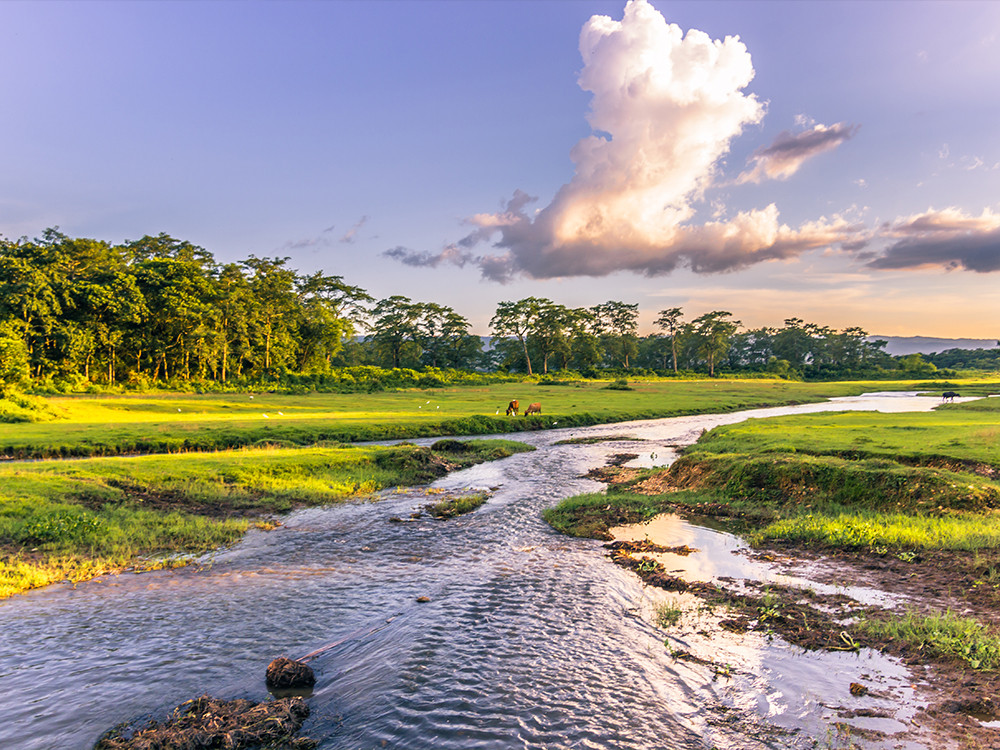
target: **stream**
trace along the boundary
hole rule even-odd
[[[902,730],[919,707],[908,671],[897,661],[873,652],[810,653],[760,634],[733,635],[710,626],[720,615],[702,611],[694,598],[644,588],[638,577],[608,561],[600,542],[563,537],[542,521],[540,511],[573,494],[603,490],[604,486],[582,476],[617,453],[640,454],[629,466],[666,465],[676,456],[673,445],[692,443],[703,430],[753,417],[845,410],[915,411],[932,409],[940,400],[909,394],[872,394],[816,404],[508,435],[538,450],[453,473],[432,484],[429,490],[492,489],[486,506],[450,521],[408,517],[434,498],[423,488],[382,493],[376,500],[295,511],[274,531],[253,531],[239,544],[179,570],[109,576],[76,586],[54,585],[0,602],[0,748],[7,750],[72,750],[90,748],[103,731],[124,720],[163,716],[174,706],[202,694],[263,699],[265,666],[277,655],[295,658],[342,639],[311,662],[318,679],[303,733],[327,750],[562,748],[727,748],[731,749],[840,747],[834,721],[891,733]],[[665,515],[654,527],[621,531],[668,545],[688,544],[698,552],[666,562],[690,580],[713,580],[723,576],[817,586],[744,556],[745,545],[733,536]],[[679,625],[664,631],[655,624],[655,607],[667,600],[686,611]],[[877,695],[854,699],[847,688],[860,679],[878,686]],[[554,445],[562,439],[601,436],[629,437],[587,445]],[[700,655],[724,669],[672,658],[675,647]],[[844,705],[886,714],[888,718],[841,718]],[[844,586],[839,592],[878,603],[882,593]]]

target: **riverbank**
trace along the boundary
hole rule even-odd
[[[874,606],[842,595],[820,596],[806,589],[746,581],[693,581],[667,572],[675,553],[653,535],[632,543],[615,542],[608,552],[613,562],[638,574],[648,586],[691,594],[730,613],[716,625],[732,633],[775,633],[804,649],[852,650],[870,647],[901,658],[919,678],[928,704],[916,719],[934,742],[972,748],[995,747],[1000,709],[1000,555],[1000,446],[1000,399],[985,399],[922,414],[821,414],[742,422],[707,432],[669,468],[640,469],[611,465],[597,469],[590,475],[609,484],[607,492],[576,496],[545,512],[546,521],[564,533],[603,539],[620,538],[622,525],[642,523],[669,512],[724,525],[753,543],[753,557],[786,572],[808,570],[809,581],[842,586],[862,580],[867,588],[903,596],[902,604]],[[867,740],[890,740],[872,734]]]
[[[0,598],[59,581],[79,582],[107,573],[184,566],[203,553],[233,544],[251,527],[272,528],[280,523],[280,515],[299,507],[328,504],[371,495],[388,487],[422,485],[453,470],[531,450],[527,445],[510,441],[439,441],[429,448],[406,444],[394,446],[338,446],[289,449],[269,447],[218,452],[0,464]]]

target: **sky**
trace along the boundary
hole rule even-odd
[[[37,238],[46,229],[117,243],[163,232],[203,247],[225,262],[257,257],[288,257],[293,268],[339,275],[379,299],[394,295],[451,306],[485,335],[498,302],[536,295],[573,308],[617,300],[640,306],[640,332],[648,333],[659,310],[682,306],[687,320],[713,310],[728,310],[747,327],[778,326],[792,316],[840,329],[856,325],[880,336],[1000,337],[1000,2],[954,0],[794,2],[541,1],[133,2],[3,2],[0,9],[0,236]]]

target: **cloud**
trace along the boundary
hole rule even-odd
[[[803,163],[815,156],[834,149],[853,136],[858,131],[858,126],[839,123],[828,127],[817,123],[812,129],[797,133],[787,131],[781,132],[771,145],[754,153],[748,161],[754,166],[737,178],[737,184],[758,183],[765,179],[773,179],[784,180],[796,173]]]
[[[578,84],[593,95],[587,119],[593,134],[580,140],[569,153],[576,167],[572,179],[560,188],[549,204],[530,216],[525,209],[531,198],[519,190],[499,213],[479,214],[468,220],[476,229],[440,254],[393,250],[386,253],[410,265],[436,265],[450,258],[461,264],[476,262],[485,278],[505,282],[518,275],[545,278],[585,275],[600,276],[624,269],[650,275],[668,273],[683,264],[702,274],[730,270],[767,260],[786,259],[851,235],[851,225],[837,216],[793,229],[781,223],[774,204],[721,221],[725,209],[715,206],[715,221],[693,224],[697,205],[716,181],[722,159],[744,127],[761,122],[766,108],[753,94],[743,93],[755,74],[749,52],[737,36],[715,41],[701,30],[684,31],[670,23],[645,0],[629,0],[621,21],[595,15],[582,27],[579,49],[584,62]],[[813,143],[796,142],[798,162],[849,137],[848,126],[814,127]],[[495,240],[495,251],[474,258],[470,251],[480,243]],[[777,163],[777,152],[759,157]]]
[[[883,227],[881,236],[896,240],[880,256],[868,263],[868,267],[883,270],[941,267],[948,269],[963,269],[983,273],[1000,271],[1000,215],[986,208],[980,216],[971,216],[953,207],[938,211],[931,209],[924,213],[904,218]]]
[[[353,243],[357,233],[366,223],[369,217],[364,215],[341,237],[339,241],[342,243]]]
[[[400,246],[384,251],[382,255],[413,267],[436,267],[444,263],[448,263],[462,267],[477,259],[470,253],[460,248],[456,243],[446,247],[438,253],[423,252]]]

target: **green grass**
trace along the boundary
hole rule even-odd
[[[0,464],[0,597],[59,580],[83,580],[101,572],[129,567],[147,568],[179,563],[177,553],[196,554],[235,542],[258,519],[299,506],[333,503],[391,486],[422,484],[455,468],[529,449],[511,441],[471,441],[460,448],[452,441],[439,441],[434,450],[411,445],[247,449],[218,452]]]
[[[222,449],[265,443],[308,445],[321,441],[350,442],[445,435],[491,434],[556,426],[567,427],[637,419],[740,410],[757,407],[819,401],[831,396],[853,395],[872,390],[919,388],[928,384],[901,381],[883,382],[805,383],[773,380],[660,380],[630,382],[631,391],[606,390],[606,381],[573,382],[557,389],[533,382],[411,390],[358,394],[317,393],[300,395],[262,393],[248,394],[153,394],[55,397],[48,400],[49,407],[64,417],[56,421],[0,425],[0,454],[15,457],[95,456],[139,452],[173,452]],[[527,418],[503,416],[510,399],[541,403],[544,413]]]
[[[1000,516],[993,514],[986,516],[959,516],[937,517],[856,512],[833,515],[817,515],[797,516],[772,523],[751,535],[751,541],[757,544],[768,541],[785,540],[839,547],[859,547],[877,551],[927,549],[942,549],[974,551],[1000,547]]]
[[[865,619],[855,624],[856,630],[906,645],[930,656],[940,658],[951,658],[962,661],[974,669],[993,670],[1000,668],[1000,638],[994,630],[971,618],[963,618],[949,612],[924,615],[911,611],[904,616],[887,619]]]
[[[697,449],[702,452],[755,454],[794,453],[841,456],[849,458],[880,457],[926,464],[939,461],[980,462],[1000,466],[1000,398],[985,398],[974,402],[942,406],[931,412],[888,414],[868,412],[825,413],[766,419],[755,419],[714,429],[698,442]]]
[[[681,609],[670,603],[661,603],[656,607],[655,616],[655,620],[658,627],[665,629],[675,626],[680,620],[683,613]]]
[[[588,493],[567,498],[555,506],[544,510],[542,514],[544,520],[556,530],[567,535],[586,538],[610,539],[609,529],[614,526],[644,522],[672,508],[672,498],[667,498],[625,493]]]

